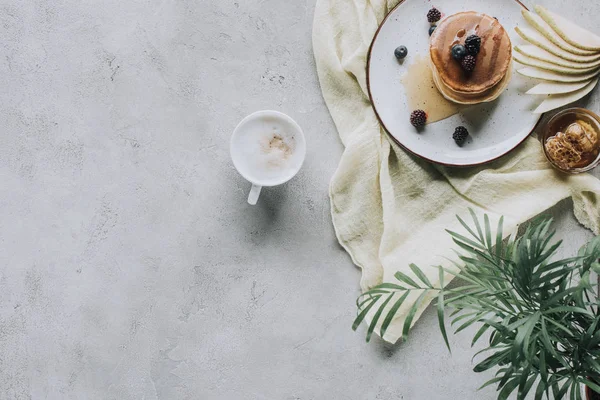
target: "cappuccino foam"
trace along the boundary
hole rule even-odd
[[[269,117],[264,117],[248,123],[240,133],[234,148],[241,167],[253,181],[266,184],[275,183],[295,173],[302,163],[303,157],[297,150],[297,143],[294,134],[294,129],[285,122]]]

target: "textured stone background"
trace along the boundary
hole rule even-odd
[[[351,332],[360,273],[335,241],[328,210],[327,186],[343,150],[320,94],[314,67],[310,38],[314,0],[177,1],[123,0],[0,0],[0,399],[495,399],[494,389],[475,392],[485,377],[473,374],[468,333],[452,338],[455,353],[449,356],[437,330],[435,313],[428,312],[416,327],[410,342],[396,346],[364,342],[364,330]],[[264,191],[257,207],[245,204],[248,186],[230,165],[228,145],[229,135],[242,116],[269,107],[291,114],[305,130],[308,141],[308,159],[300,175],[286,186]],[[570,252],[591,235],[575,223],[568,201],[553,209]],[[570,8],[550,0],[542,2],[594,26],[597,6],[594,0],[575,2]],[[597,93],[590,107],[599,112]]]

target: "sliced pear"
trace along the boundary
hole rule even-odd
[[[589,55],[582,55],[574,54],[563,49],[555,44],[536,30],[529,27],[516,27],[515,30],[523,39],[530,43],[555,55],[569,61],[585,63],[600,60],[600,53]],[[581,50],[585,54],[591,54],[587,51]]]
[[[535,6],[535,10],[544,21],[563,39],[570,44],[581,49],[596,51],[600,51],[600,37],[593,33],[581,27],[577,24],[556,13],[550,11],[541,6]]]
[[[515,50],[524,55],[528,57],[560,66],[576,69],[585,69],[594,68],[600,66],[600,60],[592,62],[585,63],[581,63],[565,60],[545,50],[535,46],[531,45],[519,45],[515,46]]]
[[[517,52],[513,53],[513,59],[517,62],[521,64],[529,66],[543,69],[567,75],[579,75],[588,73],[597,70],[597,67],[594,67],[582,69],[577,69],[558,66],[554,64],[547,62],[534,59],[523,55]]]
[[[577,91],[571,93],[555,95],[550,96],[540,104],[534,112],[539,114],[543,113],[562,107],[578,100],[582,98],[591,92],[597,84],[599,79],[597,78],[591,82],[583,88]]]
[[[566,75],[558,73],[537,68],[526,67],[518,70],[517,72],[522,75],[530,78],[534,78],[552,82],[567,83],[573,83],[587,81],[596,77],[600,73],[600,69],[587,74],[579,75]]]
[[[565,50],[574,54],[585,55],[593,55],[597,53],[596,51],[584,50],[574,46],[567,42],[557,33],[539,16],[527,10],[522,10],[522,14],[529,24],[534,27],[537,31],[553,43],[564,50]]]
[[[583,88],[589,84],[592,81],[590,80],[582,82],[574,83],[545,82],[541,83],[529,90],[526,94],[539,95],[549,95],[562,94],[574,92]]]

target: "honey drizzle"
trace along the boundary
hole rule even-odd
[[[401,81],[404,86],[407,100],[410,110],[422,109],[428,114],[427,124],[442,120],[458,113],[463,107],[446,99],[442,96],[435,85],[430,67],[428,58],[423,56],[417,56],[414,62],[408,66],[406,73],[402,76]]]

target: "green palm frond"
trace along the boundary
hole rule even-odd
[[[437,311],[439,326],[445,343],[450,350],[445,320],[447,316],[456,333],[479,324],[471,345],[477,344],[485,334],[488,338],[488,347],[475,355],[482,358],[474,368],[477,373],[497,368],[496,376],[482,386],[497,385],[499,399],[504,399],[516,392],[518,399],[524,399],[527,394],[533,393],[536,399],[549,398],[560,399],[568,396],[572,399],[582,399],[581,383],[600,392],[600,338],[600,304],[594,291],[597,285],[590,280],[591,272],[600,273],[600,237],[595,238],[580,249],[578,256],[554,261],[553,259],[562,242],[555,241],[551,218],[541,218],[532,222],[521,236],[504,238],[502,217],[493,232],[488,215],[480,221],[471,209],[471,225],[457,217],[466,234],[448,231],[457,248],[458,261],[453,261],[453,269],[436,265],[439,276],[438,282],[431,282],[422,269],[413,264],[409,265],[411,274],[398,272],[394,275],[397,282],[379,285],[364,293],[357,300],[358,314],[353,326],[354,331],[368,316],[367,342],[376,331],[382,338],[402,308],[404,319],[401,335],[406,339],[418,309],[426,299],[437,298]],[[445,289],[444,278],[447,274],[456,277],[460,285]]]

